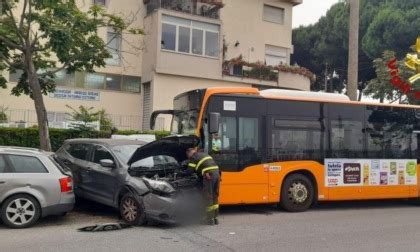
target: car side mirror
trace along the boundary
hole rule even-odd
[[[209,132],[210,134],[214,134],[219,132],[220,117],[220,113],[211,112],[209,115],[208,119],[208,123],[209,127],[208,126]]]
[[[101,160],[100,161],[100,165],[103,167],[114,168],[115,166],[115,164],[113,160],[109,159],[103,159]]]

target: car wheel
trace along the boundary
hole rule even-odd
[[[22,194],[18,194],[9,198],[3,202],[1,210],[1,218],[4,224],[12,228],[24,228],[29,227],[33,225],[37,222],[40,217],[41,213],[41,209],[39,204],[37,200],[33,197],[28,195]]]
[[[306,210],[312,205],[314,197],[314,190],[312,182],[305,176],[300,174],[293,174],[288,176],[284,182],[282,187],[281,196],[280,206],[287,211],[292,212],[301,212]]]
[[[122,198],[120,204],[120,214],[122,219],[127,223],[131,225],[141,225],[145,224],[146,220],[146,217],[143,203],[130,193],[126,193]]]

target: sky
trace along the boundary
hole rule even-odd
[[[311,24],[316,23],[321,16],[325,15],[327,11],[333,4],[338,2],[340,0],[303,0],[303,3],[293,8],[293,28],[298,27],[301,25],[307,25]]]

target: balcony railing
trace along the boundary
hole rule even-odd
[[[223,65],[223,75],[228,76],[232,76],[236,77],[253,79],[265,81],[271,81],[278,82],[279,71],[277,70],[266,67],[260,67],[248,66],[240,64],[230,64],[225,62]]]
[[[241,55],[239,57],[228,60],[223,62],[223,67],[222,72],[224,76],[232,76],[236,77],[253,79],[257,79],[261,81],[270,81],[279,82],[279,73],[288,73],[295,74],[303,76],[307,78],[311,81],[315,81],[316,77],[314,73],[307,69],[303,67],[296,65],[292,66],[286,65],[271,66],[261,62],[250,63],[243,60]]]
[[[206,17],[216,19],[220,19],[220,9],[223,8],[223,3],[219,0],[144,0],[145,6],[146,4],[147,14],[149,14],[160,8],[175,11]]]

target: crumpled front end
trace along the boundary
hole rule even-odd
[[[143,201],[145,208],[146,214],[148,218],[159,222],[172,224],[191,223],[200,220],[203,210],[202,198],[200,192],[194,188],[189,189],[178,189],[175,193],[168,195],[164,195],[157,193],[151,192],[143,196]]]

